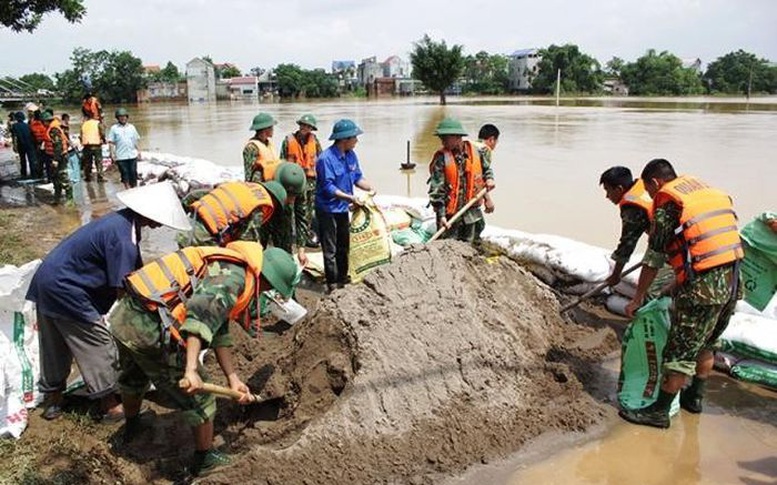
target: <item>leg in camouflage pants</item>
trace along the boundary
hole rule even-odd
[[[87,145],[83,147],[82,156],[84,179],[86,181],[91,181],[92,168],[93,164],[96,168],[98,181],[103,181],[102,148],[98,146]]]

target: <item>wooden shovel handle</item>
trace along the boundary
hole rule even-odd
[[[226,387],[208,383],[203,383],[202,391],[209,393],[229,397],[235,400],[240,400],[245,394]],[[187,378],[182,378],[179,382],[179,388],[188,388],[190,384]],[[252,394],[249,394],[250,401],[256,401],[256,396]]]

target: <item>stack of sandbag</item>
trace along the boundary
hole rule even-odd
[[[36,389],[39,376],[39,358],[37,328],[33,303],[25,301],[26,290],[41,260],[34,260],[20,267],[7,265],[0,268],[0,436],[11,436],[17,439],[27,426],[28,418],[27,409],[34,407],[40,402],[40,396]]]
[[[170,180],[179,194],[183,195],[194,189],[212,187],[222,182],[230,180],[243,180],[243,167],[226,167],[207,160],[190,157],[183,157],[167,153],[153,152],[142,152],[143,159],[138,164],[138,177],[146,183],[152,183],[163,180]]]
[[[741,264],[744,299],[737,303],[736,312],[732,317],[728,327],[721,337],[722,354],[718,355],[717,366],[729,370],[731,374],[743,380],[777,388],[777,299],[775,295],[777,288],[777,234],[767,225],[767,221],[775,219],[777,214],[767,212],[762,214],[746,225],[740,232],[745,245],[745,258]]]

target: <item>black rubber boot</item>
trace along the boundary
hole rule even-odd
[[[680,398],[680,404],[683,409],[694,414],[698,414],[702,412],[703,407],[702,403],[707,383],[707,379],[702,379],[694,376],[691,384],[685,389],[681,391]]]
[[[676,394],[666,392],[661,389],[657,400],[649,406],[641,409],[631,410],[622,409],[619,414],[622,418],[632,423],[666,429],[670,427],[669,409]]]
[[[221,466],[228,465],[231,461],[229,455],[212,448],[206,451],[195,451],[194,459],[188,471],[195,477],[205,476]]]

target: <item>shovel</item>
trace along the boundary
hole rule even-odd
[[[607,282],[605,281],[591,290],[582,295],[572,302],[562,307],[560,311],[562,313],[578,305],[583,301],[597,294],[605,288],[609,286]],[[640,262],[628,268],[621,273],[621,277],[625,276],[640,268],[643,264]]]
[[[483,188],[481,191],[476,194],[476,196],[471,199],[457,212],[447,221],[449,226],[459,219],[468,210],[481,199],[485,196],[487,192],[487,188]],[[427,242],[427,244],[432,242],[441,236],[449,228],[441,227]]]
[[[241,399],[245,394],[226,387],[204,382],[203,385],[202,392],[205,392],[231,398],[237,401]],[[265,402],[274,398],[272,398],[255,394],[248,394],[249,398],[249,403],[252,404]],[[179,388],[189,388],[189,379],[183,378],[179,382]]]

